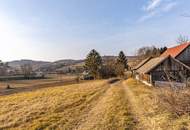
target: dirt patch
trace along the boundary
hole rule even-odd
[[[122,79],[116,78],[115,78],[108,80],[108,83],[111,84],[115,83],[121,80]]]
[[[8,95],[17,93],[26,92],[33,91],[44,88],[52,87],[56,87],[66,85],[74,84],[78,83],[77,81],[72,79],[73,80],[63,81],[59,81],[47,83],[41,83],[34,85],[30,85],[21,87],[17,87],[15,88],[11,87],[11,89],[1,88],[0,91],[0,96]]]

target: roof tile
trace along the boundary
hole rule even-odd
[[[168,56],[169,55],[173,57],[174,58],[175,58],[185,49],[190,45],[190,42],[185,42],[187,43],[184,43],[180,45],[170,48],[169,48],[160,56],[163,57]]]

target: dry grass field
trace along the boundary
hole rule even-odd
[[[133,123],[133,118],[128,112],[127,103],[125,99],[125,94],[123,90],[125,88],[118,86],[117,82],[114,84],[110,84],[106,81],[91,81],[93,82],[65,86],[61,87],[48,88],[39,90],[33,92],[29,92],[0,97],[0,129],[16,129],[20,130],[25,129],[37,130],[46,129],[59,129],[63,130],[76,129],[85,129],[89,130],[94,129],[112,129],[121,128],[119,129],[131,128]]]
[[[15,94],[4,96],[0,96],[0,130],[70,130],[140,130],[184,130],[189,129],[190,123],[190,116],[184,115],[176,117],[173,112],[166,108],[159,100],[159,91],[155,88],[148,87],[132,79],[124,81],[119,81],[114,83],[110,83],[105,80],[92,81],[84,83],[45,88],[34,91]]]
[[[0,81],[0,96],[2,95],[6,95],[16,93],[29,91],[38,89],[43,88],[55,86],[61,86],[63,85],[76,83],[76,76],[70,75],[47,75],[49,76],[45,79],[26,80],[16,80],[4,81]],[[12,89],[6,89],[7,85],[8,84],[9,84],[11,88]]]
[[[22,87],[24,86],[28,86],[42,84],[50,83],[55,82],[66,81],[71,80],[75,78],[76,78],[76,76],[68,75],[48,75],[46,79],[42,79],[30,80],[20,80],[4,81],[0,81],[0,88],[5,88],[7,84],[8,84],[14,88]]]
[[[178,108],[182,106],[188,106],[185,108],[190,110],[190,109],[189,105],[190,105],[190,103],[186,101],[186,99],[184,98],[178,98],[179,95],[178,95],[174,97],[170,97],[174,94],[168,96],[168,89],[166,88],[156,88],[147,86],[135,80],[131,79],[130,79],[122,83],[128,87],[125,87],[128,97],[131,108],[132,108],[131,111],[139,123],[137,125],[137,129],[153,130],[186,130],[190,129],[190,113],[184,113],[184,114],[180,116],[176,116],[176,113],[170,108],[174,108],[174,104],[175,105],[179,105],[177,103],[173,104],[176,99],[178,99],[177,102],[178,102],[180,106],[175,106],[176,107]],[[179,92],[185,91],[183,90],[179,90]],[[183,96],[184,97],[186,95],[180,95],[181,97]],[[164,102],[171,102],[171,104],[167,103]],[[188,100],[189,102],[190,100],[190,95]],[[189,103],[189,104],[183,104],[181,103]],[[174,93],[170,91],[169,91],[169,93]],[[186,109],[180,109],[184,111]]]

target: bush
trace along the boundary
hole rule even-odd
[[[103,66],[102,67],[100,71],[100,74],[102,78],[109,78],[116,77],[115,71],[115,67],[113,63],[113,65],[109,64],[107,64]]]
[[[6,88],[7,89],[11,89],[10,85],[8,84]]]
[[[163,88],[159,90],[159,94],[158,95],[160,103],[168,110],[170,111],[177,116],[181,116],[186,114],[190,115],[190,90],[189,88],[183,89],[179,89],[175,90],[170,88]]]

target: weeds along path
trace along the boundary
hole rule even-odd
[[[155,96],[154,91],[149,88],[146,87],[148,86],[143,86],[143,84],[137,84],[135,80],[130,79],[128,80],[123,82],[123,86],[125,86],[125,89],[126,95],[131,107],[131,111],[134,115],[136,119],[138,122],[137,129],[148,130],[164,130],[168,128],[167,126],[168,124],[169,115],[160,108],[159,107],[157,103],[157,99]]]
[[[29,130],[38,129],[57,129],[70,130],[74,128],[80,123],[86,113],[89,113],[90,110],[94,108],[99,101],[108,90],[110,88],[110,84],[107,83],[107,81],[91,81],[93,82],[73,85],[64,86],[66,87],[49,88],[33,92],[23,93],[0,97],[0,107],[1,105],[0,114],[0,129],[31,129]]]
[[[107,90],[101,98],[91,110],[85,115],[83,119],[80,123],[81,124],[74,129],[79,130],[122,130],[129,129],[131,130],[136,125],[132,116],[129,112],[129,107],[128,109],[127,101],[125,97],[125,93],[124,88],[121,84],[121,82],[116,82],[118,83],[111,84],[110,88]]]

